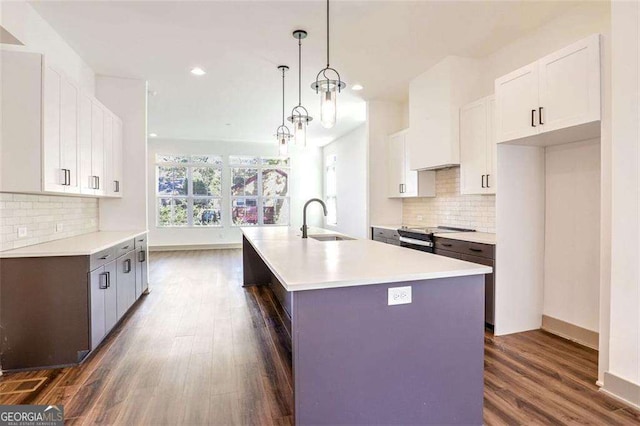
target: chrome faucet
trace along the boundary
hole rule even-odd
[[[306,202],[303,208],[303,224],[301,228],[302,234],[302,238],[306,239],[307,238],[308,238],[307,230],[308,230],[307,222],[306,217],[307,219],[307,213],[306,213],[308,205],[313,202],[317,202],[321,204],[323,208],[324,214],[324,216],[327,216],[327,208],[324,202],[320,199],[316,198],[312,198]]]

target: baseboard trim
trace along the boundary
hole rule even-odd
[[[226,244],[209,244],[187,245],[163,245],[149,246],[149,251],[153,252],[174,251],[201,250],[233,249],[242,249],[242,244],[238,243],[228,243]]]
[[[615,399],[636,409],[640,409],[640,385],[634,383],[608,372],[604,372],[604,381],[603,385],[600,389],[600,391]]]
[[[590,348],[598,350],[599,344],[599,335],[598,333],[549,316],[543,315],[541,328],[546,331]]]

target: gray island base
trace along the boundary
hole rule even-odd
[[[294,291],[290,291],[263,258],[245,235],[243,242],[244,286],[268,285],[291,317],[295,424],[451,424],[480,425],[483,421],[484,279],[483,274]],[[409,304],[388,305],[388,288],[411,286],[412,300]]]

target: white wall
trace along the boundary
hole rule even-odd
[[[96,97],[123,121],[123,168],[122,199],[100,199],[99,203],[100,217],[100,230],[106,231],[125,230],[147,230],[147,185],[146,181],[147,173],[147,82],[143,80],[118,78],[114,77],[96,76]]]
[[[156,187],[155,154],[207,154],[224,156],[225,166],[223,173],[223,189],[228,187],[230,177],[227,162],[230,155],[278,156],[277,144],[247,143],[212,141],[151,139],[149,143],[148,156],[148,190],[149,210],[148,215],[149,231],[149,243],[151,247],[183,246],[217,246],[224,247],[241,243],[241,232],[237,227],[231,226],[230,213],[230,196],[228,191],[223,191],[222,203],[223,207],[223,226],[212,228],[184,228],[156,227]],[[322,184],[321,173],[322,161],[320,148],[310,147],[303,150],[291,147],[290,151],[291,163],[290,175],[291,227],[299,228],[302,224],[302,207],[309,198],[322,197]],[[322,226],[321,209],[309,207],[308,224],[314,226]]]
[[[600,140],[592,140],[555,146],[546,148],[545,161],[545,177],[546,181],[544,295],[543,314],[598,333],[599,327],[600,255]]]
[[[367,201],[367,140],[366,123],[322,148],[323,164],[323,174],[327,157],[331,155],[336,155],[337,198],[337,225],[333,226],[325,223],[326,228],[359,238],[367,238],[369,234],[367,224],[367,214],[368,210]]]
[[[368,194],[369,216],[368,226],[373,225],[400,225],[402,220],[402,199],[391,199],[387,197],[388,180],[387,161],[387,139],[389,135],[402,129],[403,120],[403,105],[398,103],[385,101],[369,101],[367,105],[367,128],[368,150]]]
[[[608,349],[608,361],[605,372],[603,389],[640,407],[640,174],[640,64],[640,4],[636,2],[613,2],[612,7],[612,182],[611,280],[610,287],[610,323],[608,340],[601,337],[601,341]]]
[[[84,61],[62,38],[25,0],[9,1],[3,1],[0,6],[0,25],[21,41],[25,46],[2,45],[3,49],[26,50],[39,52],[46,55],[46,60],[53,64],[56,68],[64,72],[71,79],[79,84],[81,88],[90,93],[94,94],[94,83],[95,75],[93,71]]]

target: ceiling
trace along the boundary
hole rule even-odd
[[[270,142],[281,119],[281,81],[277,65],[286,64],[292,68],[287,74],[287,116],[297,101],[297,42],[290,34],[297,28],[308,30],[310,36],[303,41],[302,101],[315,119],[309,127],[309,138],[313,144],[323,145],[357,127],[365,118],[365,100],[380,99],[403,101],[407,99],[409,81],[446,56],[452,54],[482,58],[576,4],[568,1],[412,1],[332,1],[331,6],[331,65],[339,70],[348,87],[338,99],[338,124],[328,131],[319,124],[319,98],[309,86],[325,63],[325,4],[321,1],[233,1],[79,1],[42,1],[30,3],[98,74],[148,79],[150,88],[148,128],[160,138]],[[200,78],[188,72],[194,66],[202,67],[208,73]],[[363,84],[364,90],[357,92],[350,89],[353,83]]]

